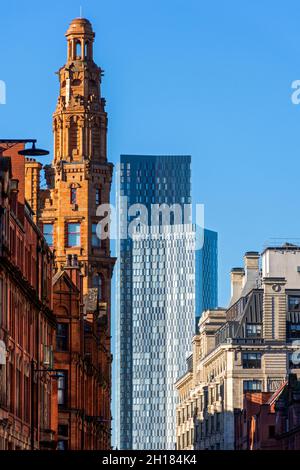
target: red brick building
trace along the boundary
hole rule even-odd
[[[53,280],[54,309],[57,321],[57,329],[55,353],[55,365],[57,372],[60,376],[58,380],[58,449],[63,450],[71,449],[76,450],[82,449],[88,450],[109,448],[110,444],[109,434],[102,432],[107,423],[103,420],[106,415],[110,420],[110,410],[105,395],[105,389],[107,385],[103,371],[105,360],[99,347],[99,336],[92,324],[84,319],[83,291],[82,287],[83,279],[77,257],[72,255],[66,261],[65,267],[56,273]]]
[[[109,237],[99,239],[97,227],[102,217],[97,214],[97,208],[102,204],[109,204],[113,166],[107,159],[106,137],[107,133],[107,115],[105,109],[105,100],[101,95],[101,83],[103,72],[94,61],[93,53],[94,33],[90,22],[82,17],[72,21],[66,33],[67,43],[67,63],[58,70],[59,84],[59,94],[56,109],[53,116],[54,152],[52,164],[45,167],[47,189],[41,189],[39,184],[42,165],[32,159],[26,160],[26,197],[34,212],[34,217],[52,249],[55,256],[54,295],[53,310],[58,322],[54,360],[54,368],[60,371],[58,382],[58,448],[63,449],[109,449],[111,445],[111,365],[112,361],[110,328],[111,324],[111,281],[115,260],[111,255]]]
[[[25,158],[17,153],[24,145],[10,145],[0,143],[0,306],[0,449],[34,449],[51,447],[54,439],[55,418],[51,413],[51,401],[54,379],[45,370],[49,367],[54,339],[55,319],[52,313],[51,283],[52,275],[52,255],[41,232],[33,221],[32,212],[25,199]]]
[[[96,211],[100,204],[109,204],[113,165],[108,161],[106,144],[107,120],[105,100],[101,95],[101,80],[103,73],[93,60],[93,45],[95,34],[89,21],[82,18],[73,20],[67,32],[67,62],[58,72],[60,87],[57,106],[53,118],[54,144],[54,156],[52,164],[46,166],[45,173],[48,189],[40,189],[41,164],[33,159],[25,159],[17,153],[23,146],[15,145],[6,150],[4,144],[1,161],[1,204],[7,208],[1,212],[0,256],[0,449],[56,448],[61,449],[110,449],[111,445],[111,319],[111,281],[115,259],[111,255],[109,237],[99,238],[97,227],[102,218]],[[102,233],[108,231],[105,225]],[[4,159],[7,154],[11,160]]]
[[[275,433],[278,444],[277,448],[281,450],[300,450],[300,381],[297,381],[296,375],[290,373],[289,380],[284,389],[278,398],[275,405]]]
[[[101,94],[101,84],[103,72],[94,61],[93,46],[95,35],[90,22],[82,17],[72,21],[66,33],[67,43],[67,63],[58,70],[59,94],[56,109],[53,116],[54,152],[52,164],[46,167],[47,190],[40,190],[38,186],[40,166],[34,162],[26,162],[27,178],[31,183],[27,187],[28,199],[37,214],[38,224],[45,234],[55,254],[56,271],[54,288],[55,292],[54,313],[59,321],[67,325],[58,325],[57,340],[61,341],[69,327],[68,351],[58,351],[56,342],[55,368],[64,370],[65,378],[60,379],[58,385],[66,390],[69,403],[59,405],[60,436],[70,439],[59,439],[61,449],[67,441],[69,449],[109,449],[111,445],[111,343],[110,329],[111,323],[111,281],[115,259],[111,256],[109,236],[100,240],[97,230],[101,217],[96,213],[100,204],[109,204],[113,166],[107,159],[107,115],[105,109],[105,100]],[[67,273],[72,278],[72,286],[66,296],[77,305],[74,311],[63,302],[62,295],[57,296],[57,289],[63,289]],[[70,269],[70,265],[76,261],[79,265]],[[78,306],[78,296],[82,296]]]
[[[275,439],[274,424],[275,419],[274,410],[274,403],[272,400],[272,393],[266,392],[247,392],[244,396],[243,410],[236,410],[235,415],[235,448],[238,450],[246,450],[269,449],[276,448],[277,443]]]
[[[236,410],[235,415],[235,448],[238,450],[300,450],[300,383],[295,375],[291,374],[288,381],[283,384],[275,393],[249,392],[245,393],[244,398],[243,410]]]

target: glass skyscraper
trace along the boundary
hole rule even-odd
[[[150,224],[151,204],[168,205],[179,204],[181,208],[191,203],[191,156],[141,156],[121,155],[119,182],[120,224],[121,237],[118,250],[118,313],[117,336],[117,385],[116,403],[117,407],[116,424],[117,447],[121,449],[173,449],[175,445],[175,415],[176,397],[173,383],[185,372],[186,360],[194,331],[195,313],[195,231],[191,223],[180,224],[171,213],[170,224],[154,223],[142,236],[126,237],[127,226],[133,219],[134,210],[129,216],[128,209],[132,210],[132,204],[143,204],[148,210],[148,220]]]
[[[196,265],[196,331],[198,331],[198,323],[203,311],[216,308],[218,307],[218,235],[215,231],[204,229],[204,237],[202,249],[197,249],[195,257]]]

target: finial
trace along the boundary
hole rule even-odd
[[[82,6],[80,6],[80,18],[82,18]]]

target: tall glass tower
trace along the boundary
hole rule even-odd
[[[117,447],[121,449],[173,449],[175,445],[175,415],[176,397],[173,383],[185,372],[186,356],[189,351],[194,330],[195,312],[195,231],[191,224],[178,224],[172,213],[168,224],[153,223],[142,237],[124,238],[119,241],[118,266],[118,277],[120,284],[118,288],[117,363],[120,367],[117,372],[116,417],[116,427]],[[167,205],[179,204],[182,209],[191,202],[191,156],[143,156],[121,155],[119,201],[127,197],[126,207],[120,203],[120,226],[121,232],[134,218],[128,214],[128,209],[134,204],[143,204],[148,210],[149,224],[152,204]]]
[[[216,308],[218,307],[218,233],[212,230],[204,229],[204,237],[203,244],[201,249],[197,249],[195,254],[196,268],[196,331],[198,331],[198,323],[203,311]]]

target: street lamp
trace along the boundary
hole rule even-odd
[[[36,144],[37,140],[35,139],[1,139],[0,137],[0,146],[5,143],[6,147],[6,150],[12,147],[17,144],[22,143],[27,144],[25,143],[30,143],[32,144],[32,148],[28,149],[24,149],[19,151],[18,154],[25,156],[30,156],[35,157],[40,156],[44,156],[49,154],[49,151],[42,149],[36,148],[35,144]]]

